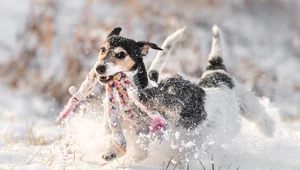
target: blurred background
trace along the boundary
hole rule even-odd
[[[268,97],[280,111],[283,119],[287,121],[300,119],[300,11],[300,1],[294,0],[192,0],[188,1],[174,0],[157,1],[145,0],[106,1],[102,0],[8,0],[0,0],[0,7],[0,93],[0,108],[17,112],[21,114],[26,111],[44,117],[53,117],[57,115],[70,96],[67,89],[72,85],[79,86],[95,62],[97,58],[99,48],[109,32],[115,27],[119,26],[123,28],[121,35],[137,40],[147,40],[161,45],[166,37],[182,27],[187,27],[182,40],[175,47],[163,73],[178,73],[196,82],[205,68],[208,54],[210,50],[211,40],[211,27],[215,24],[222,28],[225,39],[226,48],[224,60],[228,69],[238,80],[254,90],[258,95]],[[156,55],[156,51],[151,51],[145,60],[148,67]]]
[[[136,40],[146,40],[161,45],[166,37],[182,27],[187,27],[181,41],[177,43],[163,72],[165,76],[174,73],[180,74],[189,79],[196,82],[205,70],[207,59],[211,45],[211,27],[216,24],[222,29],[225,43],[224,59],[227,69],[236,79],[252,89],[258,96],[267,98],[276,108],[264,104],[269,112],[277,120],[279,112],[281,121],[277,121],[277,130],[276,137],[268,140],[258,137],[257,131],[252,132],[250,126],[245,126],[246,132],[236,143],[237,149],[230,149],[226,158],[229,166],[233,163],[233,168],[242,165],[242,169],[262,169],[274,169],[297,169],[300,165],[299,145],[300,141],[300,7],[300,0],[166,0],[160,1],[140,0],[0,0],[0,159],[0,166],[4,169],[43,169],[47,168],[64,170],[66,166],[75,169],[94,169],[89,166],[99,169],[98,162],[94,165],[89,163],[90,159],[87,155],[90,151],[97,152],[96,156],[90,154],[95,160],[100,161],[103,136],[101,132],[100,109],[96,107],[92,118],[76,119],[74,126],[69,126],[71,132],[60,129],[54,121],[70,97],[67,89],[72,85],[79,86],[97,59],[99,48],[109,32],[115,27],[123,27],[121,35]],[[68,147],[73,143],[64,143],[63,137],[67,140],[70,135],[74,141],[80,141],[81,147],[89,152],[83,152],[86,160],[74,162],[75,158],[81,160],[83,156],[69,151]],[[145,58],[145,62],[148,67],[158,51],[151,50]],[[218,149],[219,154],[216,158],[217,163],[224,161],[223,152]],[[96,93],[101,96],[104,89],[98,84]],[[150,165],[158,156],[154,154],[149,160]],[[210,156],[205,159],[206,163],[210,164]]]

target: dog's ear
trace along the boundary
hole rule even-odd
[[[114,35],[119,35],[122,29],[123,28],[117,27],[115,28],[111,31],[111,32],[107,37],[107,38]]]
[[[140,47],[140,48],[142,55],[145,56],[148,54],[149,48],[151,48],[157,50],[162,50],[161,48],[156,45],[156,44],[145,41],[139,41],[135,43]]]

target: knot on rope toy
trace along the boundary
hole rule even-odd
[[[122,136],[122,130],[120,124],[118,120],[118,112],[116,111],[118,107],[116,106],[115,99],[115,93],[117,93],[119,98],[119,102],[122,106],[118,108],[122,109],[123,117],[126,116],[126,118],[132,120],[137,119],[138,115],[134,113],[129,102],[129,97],[133,100],[138,100],[137,94],[137,88],[134,83],[132,83],[125,73],[121,72],[120,72],[115,75],[114,76],[113,80],[107,84],[107,95],[108,99],[107,101],[109,122],[113,125],[111,125],[112,131],[116,134],[118,134],[118,137]],[[152,121],[150,125],[150,132],[156,136],[161,140],[163,139],[164,134],[163,132],[167,130],[169,126],[168,127],[168,123],[158,111],[146,111],[149,109],[144,109],[144,111],[148,112],[148,116],[152,119]],[[131,95],[128,94],[129,90],[132,92]]]
[[[125,115],[122,116],[125,117],[125,116],[129,119],[136,119],[137,117],[137,115],[133,112],[132,108],[129,103],[129,98],[128,91],[129,89],[134,90],[138,89],[137,88],[130,80],[126,75],[126,74],[122,72],[118,72],[120,73],[115,74],[112,80],[113,81],[108,82],[106,92],[107,92],[108,102],[108,109],[113,109],[113,110],[117,109],[117,107],[115,103],[116,96],[116,92],[119,98],[119,103],[121,106],[120,108]]]

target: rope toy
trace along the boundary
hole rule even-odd
[[[116,96],[118,95],[120,108],[123,118],[128,120],[128,119],[132,122],[134,122],[138,117],[138,115],[133,112],[130,106],[129,101],[129,97],[127,91],[128,88],[132,88],[132,90],[136,90],[136,86],[132,83],[130,83],[130,81],[126,75],[122,72],[115,74],[112,81],[108,82],[106,89],[106,102],[107,114],[109,126],[112,132],[113,136],[119,145],[120,145],[124,148],[126,148],[126,140],[123,134],[123,131],[120,124],[118,110],[118,106],[116,102]]]
[[[133,84],[123,71],[115,74],[112,80],[106,84],[106,101],[105,106],[107,110],[107,118],[109,125],[111,132],[112,130],[113,137],[118,144],[124,148],[126,148],[126,140],[124,136],[122,128],[119,120],[120,116],[118,112],[118,108],[120,109],[123,118],[135,124],[139,115],[135,113],[132,109],[132,102],[128,102],[130,98],[133,103],[140,105],[138,98],[138,93],[137,88],[134,83]],[[98,76],[92,69],[79,89],[73,86],[70,87],[69,91],[72,96],[69,100],[63,111],[61,112],[59,117],[64,120],[71,112],[75,112],[82,104],[86,99],[86,98],[91,92],[95,86],[98,80]],[[162,139],[162,130],[166,130],[168,128],[168,124],[166,120],[162,117],[160,113],[156,111],[151,111],[145,107],[141,106],[143,111],[145,111],[152,120],[150,127],[152,133],[156,135],[160,139]],[[116,101],[117,95],[119,100]]]

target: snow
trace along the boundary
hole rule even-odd
[[[180,135],[180,132],[176,131],[175,134],[175,138],[178,139],[179,139]]]
[[[132,153],[129,148],[128,156],[125,160],[120,157],[119,164],[116,160],[112,164],[101,166],[101,151],[103,151],[105,140],[103,134],[102,117],[95,111],[90,111],[89,115],[80,114],[74,115],[69,121],[67,127],[61,129],[54,124],[54,119],[44,119],[37,115],[29,114],[34,113],[27,109],[29,105],[18,105],[29,118],[20,117],[16,112],[1,109],[1,134],[0,157],[2,169],[51,169],[61,169],[64,167],[72,169],[109,169],[119,167],[124,162],[124,166],[132,167],[130,169],[161,169],[162,162],[165,162],[165,166],[178,148],[182,145],[170,145],[172,137],[162,143],[154,143],[148,157],[143,161],[139,163],[131,163],[130,156]],[[212,155],[216,165],[226,169],[230,165],[236,168],[240,166],[244,169],[264,169],[268,168],[277,169],[288,169],[300,166],[299,158],[300,160],[299,137],[300,134],[298,130],[300,126],[299,122],[295,122],[291,124],[284,123],[279,116],[278,111],[270,102],[267,98],[262,101],[268,111],[276,120],[277,130],[274,138],[267,138],[260,134],[256,128],[255,125],[243,119],[241,132],[233,138],[224,140],[215,141],[215,138],[209,138],[201,144],[202,148],[201,152],[195,153],[189,161],[189,168],[195,168],[200,166],[198,159],[203,163],[205,167],[210,167],[211,162],[210,159]],[[36,118],[35,123],[32,128],[35,139],[44,136],[46,143],[34,145],[29,143],[28,121],[33,120]],[[185,140],[186,135],[182,138],[182,131],[176,129],[173,140],[183,142],[183,148],[182,151],[195,145],[194,141]],[[24,97],[20,94],[10,94],[15,101],[20,100]],[[175,165],[178,160],[175,155],[171,162]],[[65,136],[63,140],[58,140],[63,133]],[[87,109],[93,109],[96,107],[88,105]],[[2,104],[0,108],[6,108]],[[5,98],[9,99],[8,94]],[[223,132],[214,132],[218,134]]]
[[[93,1],[87,25],[94,25],[98,19],[102,22],[102,27],[90,31],[91,36],[99,36],[102,40],[113,26],[125,26],[121,34],[139,40],[147,39],[158,43],[163,41],[165,37],[181,27],[186,26],[182,41],[178,43],[178,48],[171,55],[163,72],[166,76],[171,73],[179,73],[196,82],[204,68],[210,48],[211,40],[210,27],[215,24],[221,28],[225,37],[227,50],[224,60],[230,73],[234,75],[249,88],[253,88],[260,95],[266,96],[261,100],[267,112],[276,121],[276,131],[274,137],[268,139],[262,135],[254,124],[241,118],[241,128],[239,132],[229,138],[223,137],[224,131],[214,131],[213,135],[203,136],[200,129],[194,132],[188,132],[181,129],[175,129],[164,142],[152,141],[149,147],[149,154],[145,160],[137,163],[133,161],[134,151],[133,147],[129,144],[128,153],[117,161],[104,165],[101,159],[106,140],[103,127],[103,117],[101,103],[91,103],[87,105],[88,114],[81,113],[74,115],[63,125],[58,125],[55,120],[62,108],[54,98],[38,93],[34,89],[28,92],[26,84],[19,90],[15,90],[6,85],[0,76],[0,169],[113,169],[125,167],[132,169],[161,169],[171,161],[168,169],[173,169],[179,161],[183,163],[176,166],[186,167],[184,160],[180,160],[180,156],[188,153],[188,149],[195,149],[186,161],[191,169],[199,169],[201,161],[208,170],[211,166],[212,158],[217,169],[237,168],[249,170],[258,169],[298,169],[300,165],[300,123],[299,119],[300,107],[300,91],[295,89],[300,83],[299,74],[300,70],[299,51],[300,23],[298,18],[294,16],[300,6],[300,2],[284,1],[276,1],[274,5],[267,2],[254,3],[242,0],[231,0],[226,4],[217,0],[213,6],[204,3],[200,5],[192,0],[190,4],[177,1],[162,1],[158,2],[148,1],[140,1],[137,8],[128,2]],[[78,0],[71,3],[67,1],[57,1],[57,16],[54,24],[57,28],[53,43],[52,52],[48,58],[39,50],[42,75],[45,79],[54,75],[57,81],[62,81],[65,47],[71,44],[73,33],[80,32],[76,28],[83,12],[84,2]],[[0,64],[6,64],[18,53],[22,42],[16,38],[24,29],[30,7],[30,2],[26,0],[21,1],[11,0],[9,1],[0,1],[0,19],[3,23],[0,27]],[[80,55],[79,60],[83,63],[84,69],[89,70],[96,58],[85,58]],[[128,128],[124,133],[134,143],[143,143],[142,137],[137,140]],[[145,60],[148,67],[156,53],[151,51]],[[72,50],[74,54],[79,51],[77,47]]]

